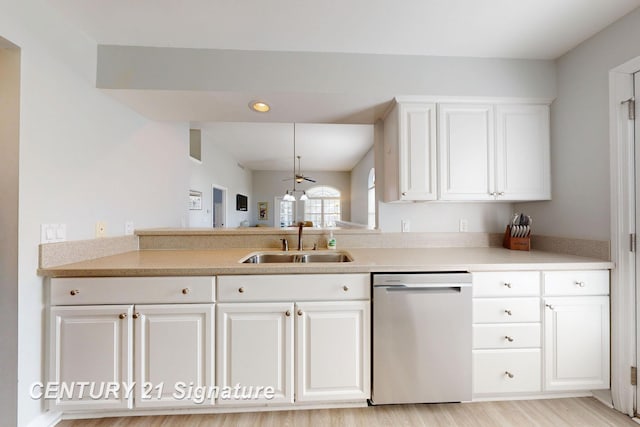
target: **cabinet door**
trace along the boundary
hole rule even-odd
[[[115,305],[113,306],[92,306],[54,307],[50,309],[50,347],[48,381],[59,384],[66,391],[53,400],[49,400],[51,407],[64,410],[91,410],[131,408],[133,400],[132,393],[125,393],[124,386],[132,385],[132,305]]]
[[[220,404],[246,405],[288,403],[293,403],[293,303],[227,303],[217,305],[216,367],[217,383],[221,390],[221,398],[216,402]],[[246,387],[244,395],[239,392],[239,399],[234,392],[225,399],[224,388],[233,388],[237,385]],[[265,387],[273,387],[273,398],[264,392]],[[259,387],[262,391],[258,398],[254,398]]]
[[[369,303],[365,301],[333,302],[301,303],[296,305],[296,343],[297,347],[296,402],[355,400],[364,400],[370,397],[370,316]]]
[[[438,140],[439,158],[440,200],[494,200],[494,146],[495,142],[493,109],[492,105],[456,104],[440,104],[438,108]]]
[[[400,200],[437,200],[436,149],[436,109],[435,104],[423,103],[400,104],[399,178]]]
[[[213,304],[173,304],[163,305],[135,306],[134,315],[136,352],[135,363],[136,397],[135,406],[143,408],[149,407],[206,406],[213,404],[213,399],[209,397],[208,392],[214,385],[213,356],[213,337],[214,331]]]
[[[496,136],[496,172],[498,200],[551,200],[550,176],[549,109],[548,105],[498,105],[496,112],[497,127]]]
[[[607,389],[610,384],[609,372],[610,368],[609,351],[610,347],[609,326],[609,297],[602,296],[594,297],[569,297],[545,298],[545,348],[545,391]]]

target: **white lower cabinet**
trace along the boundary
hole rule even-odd
[[[134,289],[138,278],[105,278],[51,279],[51,298],[57,305],[50,307],[49,323],[48,382],[61,385],[54,399],[47,399],[51,408],[67,411],[86,411],[141,408],[158,408],[212,405],[214,401],[200,398],[192,393],[196,388],[203,391],[214,386],[213,340],[214,326],[214,277],[195,277],[191,278],[142,278],[141,283],[145,287],[155,282],[156,286],[149,299],[175,301],[181,298],[190,302],[194,299],[212,301],[207,303],[171,304],[144,304],[144,294],[128,293],[125,284]],[[136,304],[98,305],[104,295],[116,302],[134,302]],[[74,391],[70,395],[64,388]]]
[[[609,271],[562,271],[538,272],[501,272],[474,273],[474,300],[473,385],[474,397],[521,395],[551,392],[577,392],[610,388]]]
[[[217,379],[220,387],[244,387],[264,390],[268,386],[274,391],[273,398],[264,394],[257,399],[247,398],[217,399],[220,405],[292,404],[297,403],[366,401],[370,396],[370,329],[369,276],[360,274],[345,275],[297,275],[265,276],[260,286],[260,276],[223,276],[219,278],[219,303],[217,307]],[[290,296],[300,292],[302,287],[309,287],[307,295],[312,296],[313,301],[286,301]],[[265,299],[278,302],[259,302]]]

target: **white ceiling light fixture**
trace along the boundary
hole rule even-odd
[[[254,100],[249,103],[250,110],[260,113],[266,113],[270,111],[271,109],[270,105],[264,101],[256,100]]]

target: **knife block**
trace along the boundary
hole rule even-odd
[[[508,225],[505,232],[503,243],[503,247],[511,250],[530,251],[530,236],[524,237],[511,237],[511,227]]]

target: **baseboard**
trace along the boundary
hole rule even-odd
[[[43,413],[28,424],[28,427],[52,427],[58,424],[62,419],[62,412],[56,411],[48,411]]]

